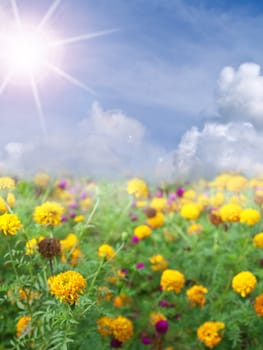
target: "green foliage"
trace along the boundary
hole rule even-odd
[[[197,221],[202,227],[202,234],[188,234],[188,227],[192,223],[180,216],[180,199],[175,200],[176,206],[165,210],[165,225],[153,229],[150,236],[134,244],[132,238],[136,227],[147,222],[143,208],[134,206],[134,198],[128,195],[124,183],[99,183],[93,186],[84,179],[70,179],[66,189],[59,189],[55,181],[44,188],[39,188],[31,181],[19,180],[14,192],[17,202],[11,210],[19,216],[24,227],[14,236],[6,236],[0,232],[1,243],[0,248],[0,350],[83,350],[88,348],[101,349],[110,349],[111,336],[102,337],[97,330],[97,320],[103,316],[115,317],[121,315],[131,320],[134,328],[134,335],[122,345],[122,349],[137,350],[147,348],[140,340],[147,335],[152,341],[148,348],[158,350],[170,347],[181,350],[206,349],[197,337],[197,330],[205,321],[219,321],[225,323],[224,334],[216,349],[251,350],[260,350],[263,342],[262,324],[263,319],[256,314],[253,306],[256,297],[263,292],[263,268],[260,262],[263,257],[261,250],[253,246],[253,237],[262,230],[261,222],[251,227],[240,223],[213,225],[208,219],[209,206],[205,207]],[[62,302],[49,292],[48,277],[69,270],[80,272],[87,282],[86,290],[73,305]],[[160,284],[162,270],[153,271],[149,258],[159,253],[166,259],[169,269],[179,270],[185,276],[186,284],[180,293],[161,291]],[[63,243],[71,232],[78,237],[78,245],[69,247],[49,261],[40,254],[36,246],[31,253],[27,254],[26,243],[33,238],[39,240],[40,236],[57,238]],[[68,220],[55,227],[37,225],[33,218],[34,208],[47,200],[62,202]],[[250,271],[257,277],[257,287],[245,298],[240,297],[232,288],[232,278],[241,271]],[[186,290],[197,283],[208,288],[205,305],[193,307],[186,296]],[[149,320],[152,312],[161,312],[168,319],[169,329],[165,335],[158,335]],[[103,244],[109,244],[114,248],[116,256],[100,260],[97,249]],[[16,325],[21,316],[30,316],[32,320],[21,336],[16,336]],[[253,191],[245,188],[244,193],[249,203],[245,206],[262,210],[253,201]],[[165,190],[164,198],[177,188],[170,184]],[[205,189],[193,185],[198,194]],[[73,220],[78,215],[83,215],[83,220]],[[206,188],[209,197],[215,192]],[[74,262],[74,251],[78,256]],[[79,256],[76,252],[76,247],[80,250]],[[90,204],[84,202],[88,197]],[[139,269],[138,263],[144,264]],[[152,194],[156,191],[153,185]],[[230,198],[231,192],[225,195]],[[22,298],[21,289],[25,294]],[[131,220],[132,215],[137,219]]]

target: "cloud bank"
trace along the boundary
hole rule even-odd
[[[238,171],[250,176],[257,174],[263,174],[263,161],[262,157],[263,151],[263,77],[260,73],[260,66],[254,63],[244,63],[236,70],[232,67],[225,67],[221,72],[218,83],[217,96],[216,100],[219,113],[225,123],[206,123],[201,131],[194,126],[184,134],[178,147],[171,157],[170,161],[174,163],[175,171],[179,178],[189,179],[214,176],[218,173],[224,171]]]
[[[126,115],[120,111],[105,111],[98,103],[94,103],[91,109],[90,115],[72,128],[66,125],[61,125],[60,128],[49,126],[49,130],[47,139],[24,142],[11,141],[4,145],[2,153],[0,153],[0,170],[3,172],[10,172],[19,173],[23,175],[30,175],[39,170],[43,170],[59,174],[64,173],[109,178],[118,178],[132,176],[145,176],[149,178],[155,177],[155,165],[160,156],[166,151],[152,142],[143,125],[137,120]]]

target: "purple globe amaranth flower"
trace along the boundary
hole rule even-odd
[[[146,266],[145,265],[144,263],[138,263],[136,267],[138,268],[136,269],[142,269]]]
[[[63,215],[61,217],[61,222],[67,222],[68,220],[67,216]]]
[[[159,302],[159,306],[162,307],[169,307],[169,305],[168,301],[164,300],[162,300]]]
[[[177,194],[175,193],[171,193],[169,196],[170,201],[174,201],[177,197]]]
[[[179,187],[176,192],[176,194],[179,198],[183,197],[184,192],[185,192],[183,188]]]
[[[134,235],[132,238],[132,243],[137,244],[139,242],[139,238],[138,237]]]
[[[76,209],[78,206],[77,202],[72,202],[69,204],[69,208],[74,209]]]
[[[130,218],[133,223],[134,222],[138,220],[138,218],[137,214],[133,213],[130,215]]]
[[[111,341],[110,346],[113,348],[121,348],[122,347],[122,343],[116,339],[113,338]]]
[[[63,190],[65,190],[67,186],[67,181],[65,179],[61,179],[58,184],[58,187]]]
[[[163,197],[163,194],[161,190],[158,190],[156,194],[156,197],[160,198]]]
[[[182,316],[182,314],[178,313],[173,317],[176,319],[180,319]]]
[[[80,199],[84,200],[85,199],[87,198],[87,194],[85,192],[81,192],[80,195]]]
[[[141,340],[142,344],[147,345],[151,344],[151,339],[149,337],[145,336],[141,338]]]
[[[69,213],[69,214],[71,218],[75,218],[76,214],[75,212],[71,210]]]
[[[167,321],[165,320],[161,320],[159,321],[155,324],[155,328],[157,332],[163,334],[167,332],[169,327],[169,325]]]

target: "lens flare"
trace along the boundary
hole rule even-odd
[[[4,63],[9,71],[12,71],[13,76],[20,78],[28,78],[29,75],[33,73],[35,75],[39,76],[43,70],[44,62],[48,60],[50,52],[48,44],[50,41],[45,34],[41,33],[32,30],[26,29],[28,30],[21,30],[21,32],[12,33],[6,36],[3,45],[4,59]]]

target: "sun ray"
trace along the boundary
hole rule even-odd
[[[32,74],[30,77],[30,83],[33,95],[37,110],[37,112],[40,123],[43,133],[44,137],[47,138],[47,130],[46,123],[45,119],[41,102],[40,98],[37,84],[34,76]]]
[[[11,4],[15,19],[16,25],[18,30],[21,31],[22,26],[21,21],[21,19],[19,11],[16,0],[11,0]]]
[[[62,39],[54,42],[50,42],[49,45],[49,46],[54,47],[63,46],[76,43],[83,41],[88,40],[99,37],[108,35],[115,32],[119,31],[119,29],[118,28],[115,28],[111,29],[102,31],[98,31],[93,33],[85,34],[73,37]]]
[[[39,24],[37,29],[40,30],[45,26],[45,25],[51,18],[59,6],[61,2],[61,0],[55,0],[51,5],[47,12],[42,19]]]
[[[97,96],[96,92],[86,85],[73,76],[69,74],[63,70],[59,67],[48,62],[46,62],[45,65],[47,68],[53,72],[66,80],[74,85],[79,87],[83,89],[91,94],[95,96]]]
[[[2,94],[8,85],[9,81],[10,82],[12,75],[12,73],[13,72],[9,71],[4,78],[0,86],[0,95]]]

